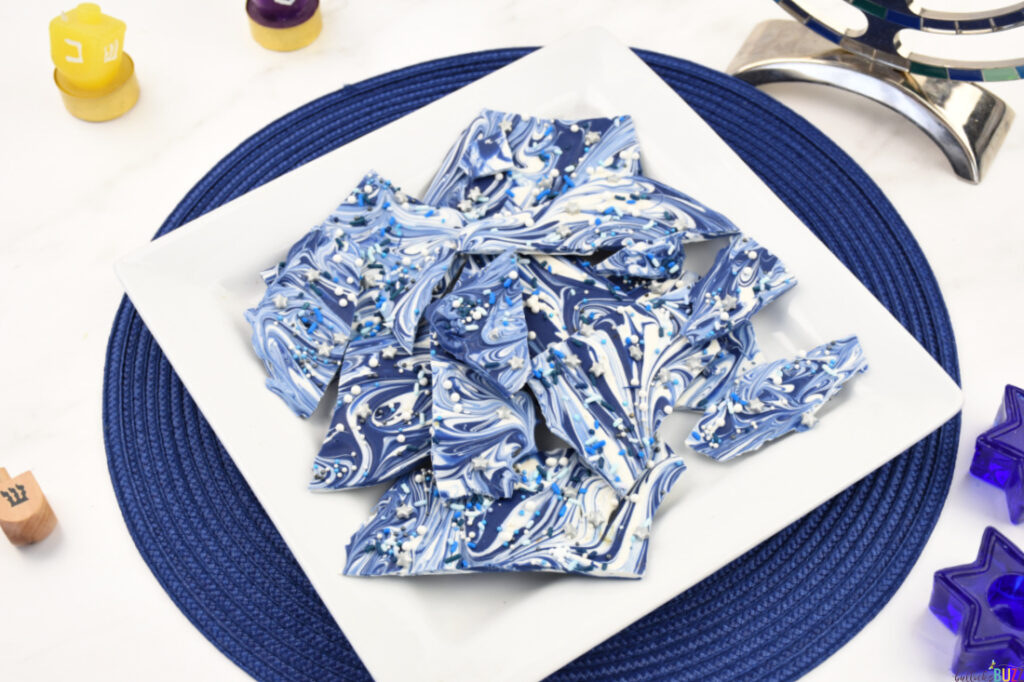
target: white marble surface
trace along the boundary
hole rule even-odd
[[[143,95],[135,109],[118,121],[97,125],[79,122],[65,113],[51,79],[45,25],[67,4],[54,0],[1,4],[0,83],[3,87],[0,234],[0,261],[15,294],[6,296],[0,326],[0,358],[0,464],[14,474],[33,469],[61,520],[57,532],[42,544],[21,551],[0,540],[0,666],[3,679],[243,679],[245,675],[201,636],[168,599],[139,556],[123,524],[107,473],[101,423],[101,388],[106,339],[122,291],[110,270],[113,259],[147,241],[186,191],[227,152],[266,123],[309,100],[360,79],[430,58],[495,47],[542,44],[584,25],[603,24],[624,42],[724,68],[755,22],[784,15],[768,0],[709,3],[677,0],[564,2],[324,2],[325,31],[315,44],[295,54],[277,54],[262,49],[250,39],[241,4],[184,0],[173,5],[109,0],[102,7],[128,23],[127,50],[134,57]],[[926,610],[934,569],[972,560],[984,526],[991,524],[1024,543],[1024,528],[1009,525],[1000,492],[966,476],[975,437],[992,420],[1005,382],[1024,384],[1024,277],[1020,179],[1024,166],[1024,121],[1017,122],[983,185],[973,186],[954,178],[937,148],[910,124],[884,109],[843,94],[812,86],[778,85],[766,89],[807,118],[842,146],[883,188],[921,244],[940,280],[957,334],[965,399],[961,445],[949,500],[921,559],[894,598],[860,634],[807,677],[813,680],[946,679],[954,640]],[[1024,116],[1024,82],[992,87]]]

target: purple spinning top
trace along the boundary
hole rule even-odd
[[[935,573],[930,609],[948,628],[958,635],[956,655],[951,670],[957,674],[980,672],[993,668],[1024,667],[1024,553],[994,528],[988,527],[984,533],[977,558],[974,563],[940,570]]]
[[[311,18],[318,8],[319,0],[246,0],[246,11],[249,17],[255,22],[265,27],[280,29],[293,27],[302,24]]]
[[[1007,384],[1003,401],[993,427],[979,436],[976,443],[976,449],[970,470],[972,474],[993,485],[1003,489],[1006,495],[1011,523],[1024,522],[1024,390]]]

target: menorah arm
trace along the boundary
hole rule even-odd
[[[864,96],[901,114],[923,130],[943,151],[957,175],[974,183],[980,182],[1004,138],[1013,119],[1013,111],[1003,101],[986,90],[972,83],[928,77],[899,70],[842,49],[797,22],[789,20],[768,20],[757,25],[727,69],[732,74],[753,85],[787,81],[818,83],[835,87]]]

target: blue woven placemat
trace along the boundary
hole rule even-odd
[[[104,424],[110,474],[126,523],[142,555],[170,597],[205,636],[243,669],[259,679],[359,680],[369,676],[128,300],[122,300],[108,345],[104,395]],[[859,631],[889,599],[919,556],[948,492],[961,424],[958,416],[899,457],[665,605],[558,671],[557,680],[623,680],[792,679],[815,666]],[[849,268],[957,381],[959,376],[954,337],[941,294],[920,248],[882,192],[847,155],[799,116],[749,86],[720,73],[664,55],[641,51],[637,53],[675,89]],[[314,158],[414,110],[528,53],[530,49],[507,49],[463,55],[416,65],[351,85],[308,104],[267,126],[230,153],[189,192],[160,228],[158,236]]]

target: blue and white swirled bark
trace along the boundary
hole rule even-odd
[[[536,454],[517,463],[514,495],[502,499],[474,496],[457,501],[445,500],[438,494],[434,474],[427,468],[403,476],[383,496],[368,522],[354,535],[347,548],[346,574],[365,576],[439,574],[484,571],[545,571],[579,573],[597,577],[637,578],[644,572],[651,521],[662,500],[685,468],[679,458],[666,458],[651,466],[626,498],[620,500],[604,479],[596,475],[567,450]]]
[[[684,356],[683,360],[672,363],[667,369],[677,397],[675,403],[677,408],[703,412],[708,405],[717,401],[729,390],[736,377],[743,373],[762,360],[752,325],[748,322],[742,322],[727,333],[710,341],[703,346]]]
[[[672,455],[669,447],[658,438],[656,432],[662,421],[673,410],[676,400],[669,374],[660,371],[675,360],[669,355],[686,346],[673,344],[670,319],[635,305],[623,305],[592,318],[584,311],[587,326],[568,340],[550,345],[545,353],[535,357],[529,386],[537,398],[547,425],[554,433],[576,448],[585,462],[604,477],[619,495],[626,495],[644,470],[657,461]]]
[[[458,208],[468,220],[476,220],[502,212],[532,212],[562,192],[588,180],[593,174],[607,172],[631,175],[640,174],[639,148],[632,119],[627,116],[573,121],[532,117],[484,109],[462,133],[450,150],[424,197],[425,202],[432,205]]]
[[[691,448],[716,460],[723,461],[759,448],[765,443],[793,431],[806,431],[817,422],[816,412],[850,379],[868,368],[858,337],[852,336],[822,345],[796,358],[778,360],[757,365],[737,378],[726,396],[709,407],[686,442]]]
[[[373,301],[373,293],[364,292],[358,312],[353,323],[354,333],[343,362],[338,382],[338,398],[330,427],[313,466],[313,479],[309,487],[314,490],[328,490],[373,485],[407,471],[428,457],[430,449],[431,390],[429,336],[424,325],[411,354],[400,348],[393,335],[384,325]]]
[[[708,273],[694,283],[687,279],[681,280],[682,286],[654,298],[653,305],[666,310],[675,318],[680,331],[690,343],[698,344],[719,337],[750,318],[767,304],[795,286],[796,279],[776,256],[749,237],[739,236],[732,239],[729,245],[721,250]]]
[[[502,215],[469,222],[460,235],[459,250],[469,253],[497,253],[510,249],[528,253],[545,253],[567,255],[586,255],[602,250],[630,248],[676,256],[675,269],[682,263],[682,244],[738,234],[738,228],[726,218],[675,189],[641,176],[626,176],[603,170],[588,182],[569,188],[531,214]],[[675,275],[673,267],[645,269],[633,276],[663,278]],[[610,266],[607,270],[613,274],[630,274]],[[636,259],[625,258],[627,266]]]
[[[264,361],[269,376],[267,386],[301,416],[308,417],[316,408],[345,355],[353,313],[360,291],[380,285],[382,271],[390,277],[389,244],[400,244],[404,234],[418,240],[424,234],[451,236],[461,225],[461,218],[452,210],[443,215],[407,196],[374,172],[367,174],[345,200],[319,225],[293,246],[285,260],[276,268],[262,273],[268,288],[259,304],[245,313],[253,331],[252,342],[257,355]],[[398,255],[399,267],[409,254]],[[411,279],[407,273],[399,273],[404,280]]]
[[[568,258],[538,255],[520,257],[520,277],[524,290],[524,306],[528,332],[529,347],[533,355],[543,352],[550,344],[567,339],[581,329],[587,328],[588,322],[580,318],[585,305],[593,314],[602,306],[613,307],[632,300],[619,286],[604,278],[589,271]]]
[[[358,253],[356,241],[341,227],[350,216],[345,203],[323,223],[312,230],[291,248],[285,260],[275,269],[264,274],[268,287],[260,303],[245,312],[245,316],[252,329],[252,345],[258,357],[264,362],[268,375],[265,385],[301,417],[308,417],[315,410],[326,388],[337,372],[349,337],[352,315],[360,288],[360,269],[355,263]]]
[[[449,293],[428,308],[426,318],[439,346],[458,360],[475,369],[505,394],[515,393],[524,386],[529,370],[529,356],[527,346],[527,329],[523,309],[523,289],[516,256],[510,252],[496,257],[480,271],[464,270]]]
[[[532,399],[524,390],[510,394],[495,389],[494,384],[439,351],[433,356],[431,364],[433,388],[433,434],[431,452],[431,463],[441,497],[458,498],[474,494],[500,498],[511,496],[516,476],[513,466],[525,457],[536,454],[534,439],[536,420]]]

